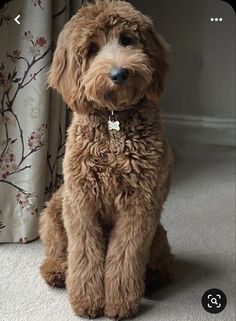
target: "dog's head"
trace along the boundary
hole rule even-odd
[[[161,36],[154,31],[153,25],[150,19],[138,11],[130,4],[124,1],[99,0],[94,4],[83,7],[65,26],[59,37],[52,64],[49,73],[49,85],[59,91],[68,105],[75,111],[86,108],[92,102],[96,109],[120,110],[127,109],[138,103],[139,100],[145,96],[156,103],[163,92],[165,75],[168,67],[168,47]]]

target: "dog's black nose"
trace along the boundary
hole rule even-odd
[[[110,77],[112,81],[116,84],[121,84],[125,82],[127,80],[128,76],[128,70],[124,68],[112,68],[111,72],[110,73]]]

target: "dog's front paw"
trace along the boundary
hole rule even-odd
[[[103,315],[104,303],[104,298],[102,297],[95,297],[97,296],[89,297],[82,297],[81,295],[81,298],[70,298],[70,301],[72,308],[76,315],[87,318],[95,318]]]
[[[53,287],[57,287],[62,288],[60,287],[65,287],[66,275],[67,267],[67,263],[64,259],[60,258],[47,257],[43,262],[41,266],[40,267],[40,272],[42,276],[45,280],[48,285]]]
[[[121,300],[115,300],[111,302],[106,302],[105,307],[104,314],[109,318],[115,320],[123,320],[132,317],[137,313],[139,306],[140,300],[130,300],[129,298],[125,298]]]

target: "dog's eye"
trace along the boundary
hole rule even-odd
[[[121,45],[127,47],[125,46],[129,46],[133,44],[134,44],[134,38],[130,37],[132,36],[126,35],[121,35],[120,38],[120,43]]]
[[[93,42],[91,43],[90,44],[88,50],[88,55],[91,56],[96,55],[99,50],[99,47],[97,43]]]

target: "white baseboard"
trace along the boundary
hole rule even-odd
[[[214,144],[230,146],[236,146],[236,119],[228,119],[208,117],[202,117],[187,115],[182,115],[170,114],[162,113],[162,120],[165,128],[170,139],[171,140],[179,142],[190,142],[208,144]]]

